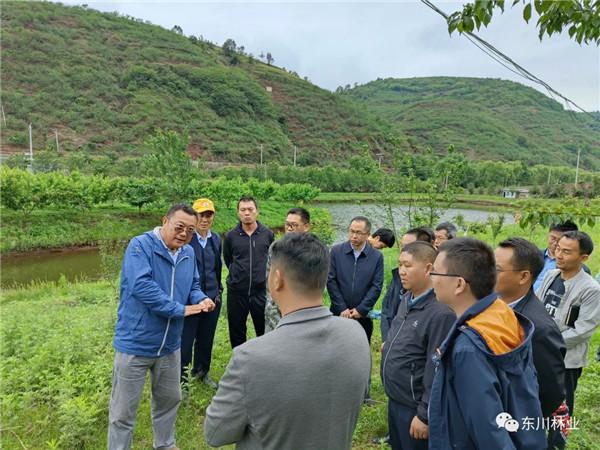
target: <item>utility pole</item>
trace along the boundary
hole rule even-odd
[[[264,165],[263,164],[263,144],[261,144],[260,147],[260,166]]]
[[[6,126],[6,119],[4,111],[3,104],[0,104],[0,109],[2,114],[2,118],[4,123],[5,128]]]
[[[58,132],[55,128],[55,134],[56,146],[56,150],[58,154],[59,152],[59,143],[58,136]]]
[[[549,167],[548,172],[548,176],[547,185],[550,185],[551,177],[551,167]]]
[[[294,145],[294,149],[293,162],[294,167],[296,167],[297,155],[297,149],[296,145]]]
[[[381,168],[381,167],[383,155],[384,154],[380,153],[375,156],[378,156],[378,166],[380,170]]]
[[[576,170],[575,179],[575,185],[579,184],[578,183],[579,168],[580,160],[580,155],[581,149],[578,149],[577,160]]]
[[[29,127],[29,165],[28,170],[33,173],[33,152],[32,133],[32,125],[30,122]]]

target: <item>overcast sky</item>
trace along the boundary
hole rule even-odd
[[[509,79],[536,86],[507,70],[471,44],[465,37],[455,34],[450,38],[443,18],[418,1],[376,2],[290,2],[284,1],[248,2],[208,2],[192,1],[182,2],[148,1],[81,2],[68,0],[62,3],[73,4],[87,3],[89,7],[103,11],[116,11],[146,20],[169,29],[178,24],[186,35],[199,35],[219,45],[230,37],[254,55],[271,51],[276,65],[296,72],[321,87],[332,90],[341,85],[369,82],[379,77],[467,76]],[[527,25],[522,18],[522,5],[510,9],[507,1],[507,10],[502,16],[498,10],[489,28],[481,30],[478,34],[542,80],[586,110],[600,110],[600,49],[594,45],[579,45],[564,34],[539,41],[534,17]],[[461,3],[434,1],[437,6],[449,13],[460,8]]]

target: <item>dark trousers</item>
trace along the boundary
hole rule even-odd
[[[577,386],[578,380],[582,373],[582,368],[577,368],[573,369],[565,369],[565,382],[566,402],[569,409],[569,413],[572,418],[574,415],[574,407],[575,393]]]
[[[181,377],[182,381],[186,381],[187,371],[188,366],[192,363],[192,356],[193,354],[192,374],[201,376],[207,374],[210,368],[214,338],[221,308],[221,302],[218,302],[215,308],[212,312],[192,315],[185,317],[182,335],[181,352]]]
[[[427,450],[428,446],[428,440],[422,439],[413,439],[410,435],[410,426],[412,421],[416,414],[416,409],[410,408],[388,399],[388,424],[390,439],[390,444],[393,450]]]
[[[246,342],[246,336],[247,328],[246,324],[248,313],[250,313],[257,337],[263,335],[265,327],[264,315],[266,300],[266,289],[259,290],[261,291],[251,292],[249,296],[247,291],[243,292],[229,291],[227,295],[227,311],[230,341],[233,348]]]
[[[371,339],[373,331],[373,322],[371,318],[367,317],[362,317],[364,318],[356,319],[363,328],[367,336],[369,343],[371,342]]]

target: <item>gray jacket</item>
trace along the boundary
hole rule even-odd
[[[559,327],[567,348],[565,359],[565,367],[568,369],[585,367],[587,363],[587,357],[589,342],[596,328],[600,323],[600,285],[582,269],[576,276],[564,282],[565,288],[565,294],[556,312],[554,320]],[[548,289],[554,280],[560,273],[560,269],[555,269],[548,272],[536,294],[539,299],[543,300]],[[578,318],[575,323],[575,327],[566,326],[567,315],[572,305],[580,306]]]
[[[329,449],[349,449],[368,381],[370,369],[370,351],[365,332],[356,321],[332,316],[325,306],[297,310],[284,316],[275,330],[235,348],[225,373],[220,381],[218,390],[206,412],[204,434],[209,446],[219,446],[236,443],[238,449]]]

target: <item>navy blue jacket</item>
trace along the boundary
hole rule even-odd
[[[327,288],[331,301],[331,310],[334,315],[338,315],[347,308],[355,308],[365,318],[377,301],[382,290],[384,274],[383,255],[366,243],[365,247],[357,259],[355,259],[351,243],[347,241],[332,247],[329,273],[328,277]]]
[[[194,252],[191,246],[185,244],[174,263],[167,249],[154,232],[150,231],[134,238],[130,242],[124,256],[121,273],[120,296],[115,333],[113,344],[115,349],[123,353],[146,357],[160,357],[180,349],[185,305],[189,303],[196,304],[208,297],[200,289],[198,272],[196,266]]]
[[[221,239],[217,233],[211,231],[211,236],[207,241],[206,247],[204,249],[198,240],[198,236],[195,234],[190,243],[195,253],[197,266],[199,274],[201,289],[212,299],[218,301],[223,290],[222,281]]]
[[[456,450],[511,449],[536,450],[547,448],[545,432],[539,424],[542,420],[542,413],[538,396],[538,386],[531,348],[534,325],[525,317],[513,311],[493,294],[476,302],[455,322],[447,337],[434,357],[434,363],[437,367],[429,401],[429,450]],[[502,344],[513,338],[513,331],[517,332],[519,344],[503,354],[492,350],[490,346]],[[511,432],[496,422],[507,412],[518,424],[518,430]]]
[[[388,332],[391,326],[392,322],[396,315],[402,298],[405,293],[399,274],[398,268],[392,270],[392,280],[387,290],[382,302],[381,321],[380,326],[381,330],[382,342],[386,341]]]

